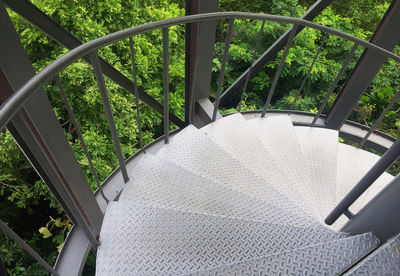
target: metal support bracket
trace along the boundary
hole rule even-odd
[[[327,127],[336,130],[340,129],[358,103],[363,94],[372,82],[387,58],[380,54],[370,49],[366,49],[363,53],[348,80],[337,98],[328,114],[327,123]],[[370,42],[379,46],[391,52],[400,40],[400,34],[399,30],[400,22],[400,0],[394,0],[387,11],[375,32]]]

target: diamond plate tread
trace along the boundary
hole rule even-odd
[[[264,200],[258,200],[254,198],[235,191],[210,180],[150,154],[146,154],[134,170],[130,181],[122,192],[119,201],[122,205],[131,202],[146,205],[189,212],[194,212],[219,215],[256,221],[271,222],[278,224],[289,225],[300,227],[317,228],[321,231],[330,231],[326,228],[321,226],[315,219],[305,216],[287,199],[272,189],[268,197]]]
[[[335,206],[336,192],[337,165],[338,133],[337,131],[323,128],[299,127],[294,127],[303,155],[310,169],[311,179],[311,189],[310,199],[313,203],[315,209],[320,210],[318,211],[320,221],[323,221],[325,218]]]
[[[350,276],[365,275],[384,276],[390,276],[388,275],[396,276],[400,275],[400,234],[384,244],[383,246],[379,248],[355,267],[346,274],[344,275]]]
[[[311,177],[309,167],[305,164],[303,155],[301,151],[299,142],[296,135],[290,116],[286,115],[270,115],[265,118],[257,118],[248,120],[248,123],[253,129],[262,142],[264,149],[272,155],[278,164],[284,169],[285,173],[289,178],[293,184],[293,186],[298,192],[306,203],[310,203],[310,208],[314,208],[313,204],[308,200],[309,196],[312,192],[310,185]],[[318,213],[319,209],[314,209],[314,213]]]
[[[318,233],[305,229],[237,219],[190,213],[137,205],[132,203],[127,205],[112,201],[108,206],[102,226],[97,254],[96,275],[172,275],[185,274],[212,269],[229,264],[233,264],[266,256],[277,253],[345,237],[344,233],[333,234],[329,232],[324,234]]]
[[[274,157],[270,152],[264,150],[263,144],[254,130],[240,113],[235,113],[206,126],[200,129],[199,132],[204,134],[222,149],[238,160],[248,169],[254,172],[259,176],[265,179],[269,183],[275,183],[279,185],[279,190],[284,194],[299,204],[303,203],[299,197],[299,193],[292,188],[296,185],[296,181],[285,174],[284,168],[286,164],[277,162]]]
[[[196,128],[190,125],[183,130],[171,139],[170,143],[165,145],[157,152],[157,156],[202,176],[213,180],[234,190],[258,199],[265,200],[271,197],[271,190],[276,190],[280,192],[285,189],[280,185],[286,180],[282,178],[279,183],[266,182],[266,180],[245,167],[241,162],[222,149],[204,134],[199,132]],[[307,209],[305,203],[298,200],[292,202],[305,214],[314,217],[315,215]],[[280,199],[275,198],[272,202]]]
[[[302,275],[338,275],[356,262],[376,247],[380,242],[370,233],[360,235],[334,241],[319,244],[291,251],[284,252],[274,255],[238,264],[235,264],[209,271],[196,273],[194,275],[278,275],[291,275],[295,276]]]
[[[379,159],[380,157],[367,151],[350,146],[345,144],[339,143],[338,150],[338,180],[336,192],[336,201],[339,202],[358,182],[372,167]],[[393,176],[385,172],[381,175],[363,195],[349,208],[353,213],[357,213],[361,208],[393,180]]]

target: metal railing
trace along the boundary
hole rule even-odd
[[[26,101],[31,97],[47,82],[55,78],[69,115],[76,130],[79,139],[89,163],[100,193],[107,202],[114,198],[106,198],[87,149],[86,145],[67,99],[59,74],[68,66],[81,58],[85,58],[89,60],[93,67],[116,153],[122,178],[125,183],[129,180],[126,166],[117,132],[100,61],[98,54],[99,49],[128,38],[131,56],[133,88],[132,93],[135,97],[139,132],[139,139],[141,151],[146,152],[143,143],[139,106],[139,96],[136,73],[135,54],[133,45],[135,36],[150,31],[161,29],[163,39],[163,72],[162,76],[163,84],[163,117],[164,143],[169,143],[169,124],[170,120],[169,101],[169,38],[168,31],[171,26],[196,23],[200,25],[202,21],[217,20],[229,20],[226,38],[222,65],[218,82],[218,87],[212,115],[212,121],[216,120],[219,107],[225,72],[229,56],[229,49],[232,39],[234,23],[236,19],[262,20],[262,26],[257,39],[251,64],[254,63],[257,51],[260,46],[261,37],[263,33],[263,27],[266,21],[270,21],[293,24],[287,43],[267,96],[264,107],[260,116],[264,118],[269,111],[269,107],[288,54],[297,32],[298,26],[312,28],[323,32],[327,35],[334,35],[354,43],[338,74],[321,105],[317,114],[313,115],[313,121],[307,125],[313,126],[324,127],[317,123],[329,99],[350,61],[357,47],[361,46],[400,63],[400,57],[376,45],[334,29],[313,23],[304,19],[281,16],[235,12],[223,12],[188,16],[157,21],[113,33],[78,46],[46,67],[31,79],[0,106],[0,132],[17,115]],[[340,215],[348,212],[348,208],[394,160],[400,151],[400,142],[398,139],[382,158],[338,206],[327,220],[327,224],[333,222]],[[375,124],[362,139],[360,146],[364,144],[399,97],[400,92],[398,93]],[[309,70],[298,91],[295,101],[300,94],[316,60],[325,44],[325,41],[317,51]],[[241,105],[251,73],[251,65],[246,80],[240,99],[238,109],[241,110]],[[190,115],[194,112],[195,101],[189,105]],[[41,262],[49,272],[56,274],[57,272],[50,270],[47,264]],[[202,73],[194,71],[192,82],[196,79],[196,75]],[[194,85],[192,85],[192,95],[196,93]],[[85,225],[78,225],[84,228],[89,226]],[[92,235],[86,238],[93,239]],[[292,112],[292,107],[288,113]]]

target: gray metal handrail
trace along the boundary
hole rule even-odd
[[[233,30],[233,23],[235,19],[249,19],[267,21],[271,21],[294,24],[279,66],[272,84],[261,116],[264,117],[267,111],[291,45],[295,37],[297,26],[306,26],[356,43],[352,49],[330,91],[331,94],[344,71],[357,46],[361,45],[384,56],[400,63],[400,57],[376,45],[334,29],[313,23],[304,19],[281,16],[236,12],[224,12],[222,13],[214,13],[194,15],[162,20],[138,26],[110,34],[81,45],[72,50],[46,67],[31,79],[15,93],[4,103],[0,107],[0,132],[10,122],[26,102],[41,86],[55,77],[59,86],[70,116],[73,117],[72,110],[68,107],[69,105],[58,76],[61,71],[80,58],[90,56],[99,88],[120,168],[121,173],[126,183],[129,179],[111,108],[105,83],[97,52],[101,48],[124,39],[130,39],[130,46],[132,62],[134,90],[139,128],[140,147],[144,151],[141,132],[137,84],[133,45],[133,37],[139,34],[158,29],[163,29],[163,97],[164,141],[168,144],[169,130],[169,78],[168,63],[169,57],[168,48],[168,33],[169,27],[180,24],[199,23],[204,21],[226,19],[230,20],[225,46],[224,59],[218,86],[218,92],[214,106],[213,121],[215,118],[219,103],[225,69],[228,58],[229,47]],[[89,155],[86,154],[96,179],[100,192],[108,202],[100,186]],[[324,105],[313,121],[313,126],[321,113]],[[376,176],[376,171],[372,177],[366,177],[368,181]],[[388,164],[387,160],[383,159],[380,164]],[[194,102],[189,106],[193,113]],[[398,142],[392,148],[397,149]],[[85,145],[82,137],[81,144]],[[193,79],[197,77],[195,71]],[[347,208],[340,212],[346,212]],[[245,92],[244,87],[242,98]],[[261,27],[260,38],[262,33]],[[255,53],[258,46],[256,45]]]
[[[218,13],[208,13],[181,17],[162,20],[141,25],[131,28],[113,33],[78,46],[46,67],[31,79],[4,103],[0,106],[0,131],[4,129],[7,124],[19,110],[27,99],[33,95],[36,90],[73,62],[101,48],[124,39],[146,32],[154,30],[181,24],[193,23],[201,21],[237,18],[244,19],[263,20],[302,25],[328,33],[356,43],[394,60],[400,63],[400,57],[374,44],[337,30],[302,19],[283,16],[258,14],[239,12],[222,12]]]

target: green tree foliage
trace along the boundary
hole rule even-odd
[[[1,202],[5,202],[1,210],[15,210],[15,214],[7,212],[1,213],[1,219],[5,221],[26,240],[31,241],[34,248],[50,263],[54,263],[55,257],[71,225],[52,196],[17,146],[8,132],[1,132],[0,189]],[[162,0],[152,1],[125,1],[119,0],[105,1],[42,1],[36,0],[34,4],[81,41],[86,42],[116,31],[165,18],[184,16],[184,9],[179,3]],[[101,182],[116,168],[118,164],[92,67],[82,60],[78,60],[61,73],[60,77],[88,148]],[[162,102],[162,32],[158,30],[134,37],[139,85],[157,101]],[[134,97],[106,77],[106,83],[124,156],[127,158],[139,149],[137,123]],[[9,11],[13,22],[32,63],[37,72],[68,51],[15,13]],[[184,86],[184,44],[184,26],[170,27],[170,108],[179,117],[183,118]],[[78,160],[93,190],[97,187],[88,163],[54,81],[45,85],[45,90]],[[46,273],[30,257],[23,254],[13,242],[0,235],[0,253],[11,275],[42,275]],[[132,79],[129,45],[127,39],[99,51],[99,55],[115,67],[128,78]],[[142,118],[144,143],[149,143],[162,134],[162,117],[141,102],[139,107]],[[17,223],[24,217],[33,221],[28,230],[23,223]]]
[[[0,219],[6,222],[49,262],[53,263],[71,225],[69,220],[33,169],[8,132],[4,131],[0,135]],[[123,1],[119,0],[100,1],[86,0],[31,0],[35,5],[83,43],[119,30],[162,19],[184,15],[184,1],[150,0]],[[296,110],[316,112],[353,44],[334,36],[328,36],[326,45],[318,58],[302,92],[294,104],[294,99],[318,48],[322,44],[325,34],[306,27],[296,38],[287,59],[272,102],[272,108],[287,109],[293,104]],[[92,67],[82,60],[78,60],[61,73],[61,79],[93,161],[101,182],[116,168],[118,164]],[[366,40],[370,38],[390,2],[375,0],[351,1],[337,0],[313,21],[340,30]],[[160,29],[134,37],[139,86],[162,104],[162,34]],[[388,60],[351,115],[351,119],[366,124],[373,123],[400,87],[398,64]],[[134,96],[106,78],[106,83],[124,156],[128,157],[139,149]],[[24,46],[37,72],[69,51],[10,10],[9,12]],[[249,20],[236,20],[224,85],[226,89],[250,64],[261,23]],[[184,26],[170,27],[170,108],[178,117],[183,118],[184,90]],[[232,10],[300,17],[314,1],[308,0],[257,0],[253,1],[235,0],[220,0],[220,11]],[[89,165],[54,81],[50,81],[44,87],[49,99],[92,189],[97,188]],[[283,52],[272,60],[250,81],[242,106],[243,110],[261,109]],[[0,253],[11,275],[45,275],[44,271],[14,243],[0,234]],[[128,78],[132,79],[129,46],[127,39],[100,50],[99,55],[115,67]],[[144,144],[149,143],[162,134],[162,117],[146,105],[140,102],[139,107],[142,118]],[[215,95],[224,47],[227,21],[219,21],[218,26],[212,77],[211,95]],[[266,22],[258,56],[289,28],[288,24]],[[397,115],[400,107],[397,103],[379,128],[393,135],[399,135],[400,121]],[[327,109],[331,106],[362,51],[360,46],[329,101]],[[240,91],[223,107],[225,112],[235,112],[240,96]],[[94,257],[88,258],[92,266]],[[398,46],[394,53],[400,53]]]

